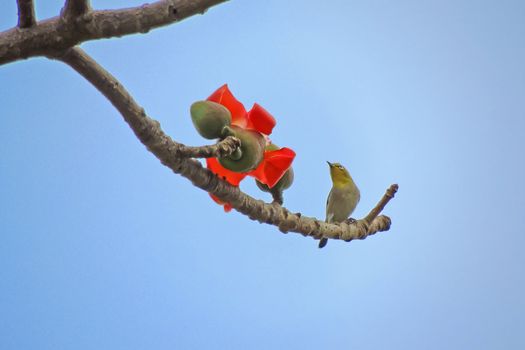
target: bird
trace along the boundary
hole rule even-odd
[[[331,179],[333,184],[328,196],[326,206],[326,217],[325,221],[328,223],[339,223],[348,219],[355,209],[360,199],[360,192],[347,169],[339,163],[331,163],[327,161],[330,171]],[[323,236],[320,240],[318,247],[323,248],[327,243],[328,239]]]

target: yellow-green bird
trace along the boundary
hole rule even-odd
[[[326,210],[326,217],[325,221],[329,223],[339,223],[347,220],[355,209],[360,199],[360,192],[347,169],[339,163],[333,163],[327,162],[330,168],[330,173],[333,185],[327,199]],[[319,244],[319,248],[323,248],[327,243],[327,238],[321,238]]]

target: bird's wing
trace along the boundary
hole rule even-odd
[[[331,198],[333,190],[331,190],[327,198],[326,207],[326,214],[325,221],[327,222],[331,222],[333,219],[333,214],[334,216],[333,210],[330,209],[332,208],[329,208],[329,205]],[[330,214],[329,211],[333,211]]]

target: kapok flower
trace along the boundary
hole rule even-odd
[[[247,176],[255,177],[257,180],[271,188],[281,179],[291,165],[295,156],[295,152],[288,148],[282,148],[277,150],[265,151],[263,159],[255,169],[251,171],[242,173],[232,171],[223,167],[216,158],[206,158],[207,166],[211,171],[231,184],[237,186]],[[207,100],[221,104],[230,111],[232,118],[231,124],[244,129],[257,131],[265,136],[267,144],[271,143],[268,137],[276,124],[274,117],[260,105],[255,103],[250,111],[246,111],[245,106],[233,96],[226,83],[209,96]],[[224,206],[224,210],[228,212],[232,209],[231,205],[222,201],[212,194],[211,196],[216,202]]]

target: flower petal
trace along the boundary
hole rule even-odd
[[[280,148],[282,149],[271,151],[266,151],[263,160],[259,166],[249,174],[261,182],[267,185],[271,188],[279,181],[291,165],[295,156],[295,152],[288,148]]]
[[[232,124],[237,125],[241,127],[246,127],[247,123],[248,123],[246,110],[242,103],[235,98],[229,89],[227,84],[226,83],[209,96],[207,100],[218,103],[226,107],[230,112],[232,116]]]
[[[207,167],[215,174],[220,178],[226,181],[235,186],[238,186],[239,184],[247,175],[246,173],[239,173],[231,171],[225,168],[220,164],[216,158],[207,158],[206,161]],[[209,194],[214,201],[220,205],[222,205],[225,212],[228,212],[232,210],[232,206],[228,203],[221,200],[216,196],[212,194]]]
[[[217,204],[222,205],[225,212],[229,212],[233,209],[232,208],[231,204],[221,201],[219,198],[212,194],[209,194],[210,196]]]
[[[257,130],[263,134],[267,135],[271,134],[273,129],[276,124],[275,118],[265,109],[261,106],[259,104],[255,103],[252,108],[247,115],[248,123],[248,127]]]
[[[243,173],[234,172],[229,170],[225,168],[220,164],[216,158],[207,158],[206,160],[207,168],[209,169],[220,178],[226,181],[235,186],[238,186],[241,181],[245,178],[247,174]]]

